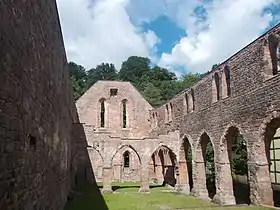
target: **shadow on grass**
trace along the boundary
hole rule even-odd
[[[100,191],[99,187],[95,182],[93,183],[77,187],[72,193],[73,195],[73,199],[69,200],[66,205],[64,209],[65,210],[106,210],[110,209],[108,208],[104,199]]]
[[[125,182],[124,185],[114,185],[112,186],[112,190],[115,191],[121,189],[126,189],[139,188],[140,190],[140,186],[138,185],[125,185]],[[156,188],[159,188],[163,186],[161,185],[152,185],[151,184],[150,189]],[[102,186],[99,186],[99,188],[102,188]]]

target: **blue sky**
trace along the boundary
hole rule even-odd
[[[68,60],[83,65],[89,69],[103,62],[113,63],[119,69],[122,62],[132,55],[148,57],[152,60],[153,64],[168,68],[178,75],[188,72],[204,72],[210,70],[213,64],[221,62],[252,41],[264,32],[280,21],[280,0],[164,0],[57,0]]]
[[[157,54],[159,55],[164,52],[171,52],[173,47],[177,42],[182,37],[186,34],[186,31],[180,28],[172,21],[166,16],[163,15],[154,20],[150,22],[144,22],[142,26],[144,31],[146,31],[151,30],[155,32],[160,39],[160,42],[156,44],[158,50]]]

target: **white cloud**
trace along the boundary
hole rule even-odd
[[[117,68],[120,68],[121,62],[133,55],[150,57],[153,62],[165,67],[171,68],[178,74],[182,68],[195,72],[204,72],[211,69],[213,64],[221,62],[259,36],[262,31],[268,27],[272,19],[274,21],[280,18],[277,14],[263,13],[265,8],[274,4],[279,4],[279,0],[161,0],[57,0],[58,4],[68,59],[83,65],[87,68],[91,68],[103,62],[110,62],[115,64]],[[151,29],[144,33],[141,29],[141,23],[151,21],[162,15],[169,17],[176,25],[186,31],[186,36],[174,43],[168,44],[175,44],[171,52],[164,52],[159,56],[155,45],[160,42],[160,38]],[[173,33],[168,30],[167,33]]]
[[[125,8],[129,2],[128,0],[95,0],[93,3],[89,0],[57,0],[67,54],[68,60],[74,61],[85,66],[87,68],[92,68],[103,62],[110,62],[115,64],[117,68],[120,68],[122,62],[130,56],[132,55],[152,57],[156,50],[155,45],[159,40],[153,31],[143,32],[132,24]]]
[[[264,9],[273,3],[280,2],[277,0],[214,0],[207,4],[202,5],[206,11],[206,18],[204,21],[200,21],[199,17],[196,15],[180,17],[178,21],[185,26],[188,36],[182,38],[174,47],[171,53],[163,53],[160,59],[159,64],[164,67],[175,68],[179,66],[188,68],[189,70],[197,72],[204,72],[211,69],[212,65],[218,62],[221,62],[246,45],[258,36],[259,36],[262,31],[268,27],[270,22],[272,19],[272,14],[268,13],[263,13]]]

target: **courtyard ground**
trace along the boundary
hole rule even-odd
[[[107,210],[105,209],[114,210],[169,210],[178,209],[182,210],[186,209],[203,210],[201,209],[208,210],[216,209],[239,210],[247,209],[250,210],[267,210],[271,208],[252,206],[241,206],[231,207],[219,206],[215,204],[208,202],[202,200],[194,197],[170,192],[170,189],[167,187],[155,186],[151,186],[151,193],[145,194],[138,193],[139,187],[136,183],[114,183],[113,187],[114,193],[112,194],[105,194],[101,195],[98,188],[101,187],[101,184],[98,185],[94,184],[77,188],[74,193],[75,195],[72,200],[68,201],[65,207],[65,210]]]

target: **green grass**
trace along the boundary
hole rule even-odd
[[[150,193],[146,194],[138,193],[139,188],[139,184],[133,183],[114,183],[114,188],[119,188],[114,191],[114,194],[107,194],[101,195],[97,186],[94,184],[77,188],[76,190],[77,194],[75,195],[74,199],[68,202],[65,207],[65,210],[104,210],[108,209],[113,210],[156,210],[191,209],[202,210],[226,209],[230,210],[235,209],[241,210],[245,209],[260,210],[265,210],[270,208],[253,206],[245,207],[229,207],[219,206],[209,202],[204,201],[200,199],[193,197],[170,192],[170,189],[165,187],[153,186]]]

